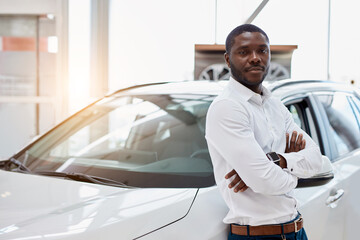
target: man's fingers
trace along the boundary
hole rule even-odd
[[[240,191],[243,186],[243,184],[241,183],[239,184],[234,188],[234,192],[236,192]]]
[[[242,181],[234,188],[234,192],[240,192],[238,191],[243,192],[249,187]]]
[[[248,186],[245,185],[240,191],[240,192],[244,192],[247,188],[248,190]]]
[[[225,177],[227,179],[228,179],[235,175],[236,174],[238,173],[233,169],[233,170],[226,174]]]
[[[225,178],[228,179],[234,176],[235,176],[230,183],[229,182],[228,188],[234,188],[234,192],[241,192],[245,191],[248,187],[247,186],[242,180],[235,170],[233,168],[233,170],[229,172],[229,173],[225,175]]]
[[[303,138],[303,135],[301,134],[299,134],[295,145],[295,152],[297,152],[301,150],[301,146]]]
[[[297,136],[297,132],[295,131],[293,131],[290,141],[290,145],[289,149],[291,153],[292,152],[295,150],[295,144]]]
[[[289,151],[289,133],[286,133],[286,144],[285,153],[288,153]]]
[[[238,184],[241,183],[242,180],[241,179],[237,174],[235,177],[228,186],[230,188],[232,188]]]
[[[306,144],[306,140],[304,139],[303,138],[301,145],[301,149],[299,150],[303,150],[305,148]]]
[[[286,144],[285,153],[296,152],[297,152],[304,149],[306,145],[306,142],[304,138],[303,139],[303,134],[300,133],[298,136],[298,133],[295,131],[293,131],[291,135],[290,142],[289,139],[289,135],[290,134],[286,133]]]

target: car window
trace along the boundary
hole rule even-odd
[[[360,101],[357,97],[353,96],[351,97],[349,97],[350,102],[353,110],[355,114],[357,123],[360,128]]]
[[[333,146],[335,151],[333,159],[335,159],[348,153],[355,149],[360,147],[360,134],[358,121],[355,115],[355,111],[354,107],[350,103],[350,96],[346,94],[338,93],[333,94],[318,94],[318,98],[322,104],[326,113],[329,122],[330,128],[329,134],[330,140],[334,142]]]
[[[138,96],[126,96],[107,98],[96,104],[82,111],[55,129],[30,148],[19,158],[29,169],[36,171],[78,172],[112,179],[137,187],[204,187],[214,185],[213,169],[205,138],[205,122],[207,110],[214,97],[203,95],[140,95]]]
[[[305,131],[306,130],[305,127],[304,120],[300,113],[301,113],[301,110],[297,104],[290,104],[288,107],[288,109],[292,115],[293,118],[296,124]]]
[[[296,124],[310,136],[319,147],[320,145],[321,151],[322,149],[322,145],[320,141],[319,140],[313,115],[310,110],[309,106],[306,99],[297,99],[297,100],[285,103],[286,108],[287,107],[291,114]]]

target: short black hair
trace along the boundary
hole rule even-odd
[[[254,25],[250,24],[245,24],[241,25],[232,30],[228,35],[226,39],[225,47],[228,54],[230,54],[230,51],[234,43],[234,39],[239,35],[245,32],[258,32],[264,35],[268,43],[269,43],[269,39],[266,33],[260,28]]]

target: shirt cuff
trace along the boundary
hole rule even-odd
[[[305,157],[290,153],[284,153],[280,154],[286,159],[287,164],[287,168],[290,173],[298,177],[303,177],[309,175],[306,171],[298,167],[297,166],[297,162],[305,159],[303,158]]]

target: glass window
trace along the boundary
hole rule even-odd
[[[109,97],[82,111],[52,131],[28,149],[19,159],[29,168],[33,171],[75,172],[108,178],[137,187],[202,187],[214,185],[212,164],[204,135],[205,123],[207,110],[212,100],[209,96],[181,95],[142,95],[135,96]]]
[[[307,100],[302,99],[299,101],[294,102],[286,104],[285,104],[289,110],[296,124],[303,130],[309,134],[309,135],[320,148],[322,149],[322,145],[320,144],[316,129],[316,127],[313,116],[312,115],[309,107],[306,101]]]
[[[294,104],[292,104],[288,106],[288,108],[296,124],[301,127],[304,131],[306,130],[304,125],[303,120],[300,114],[299,108],[300,107]]]
[[[329,136],[335,144],[334,145],[336,152],[334,158],[341,156],[359,147],[360,147],[360,137],[359,126],[356,118],[354,114],[354,110],[350,103],[347,95],[343,94],[336,93],[336,94],[323,95],[319,95],[319,99],[324,107],[326,113],[330,124],[330,134]]]
[[[0,14],[0,125],[0,136],[12,136],[0,138],[0,158],[8,158],[36,136],[48,129],[55,124],[55,114],[56,108],[52,96],[56,95],[56,86],[55,82],[56,76],[56,54],[57,50],[56,21],[52,15],[4,15]]]
[[[351,97],[349,97],[351,104],[352,107],[355,114],[358,125],[360,128],[360,101],[357,97],[353,96]]]

